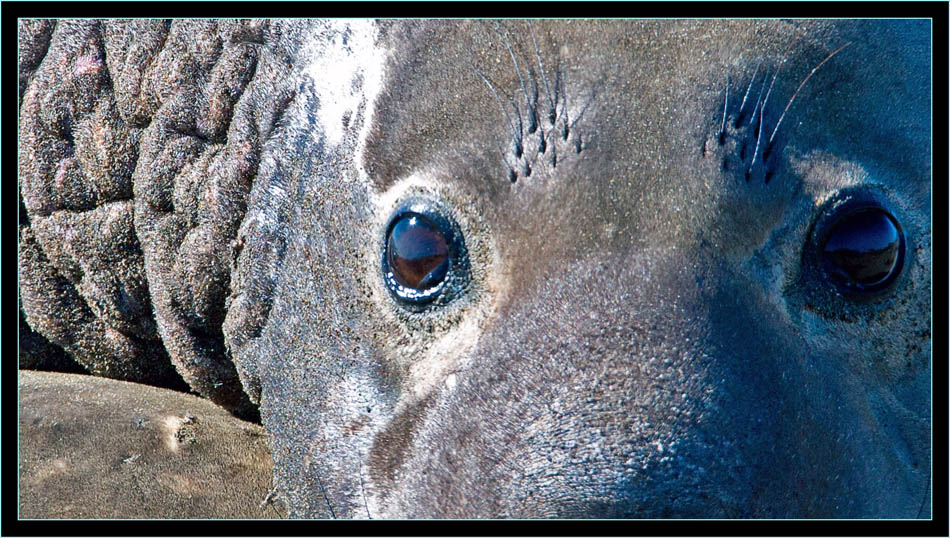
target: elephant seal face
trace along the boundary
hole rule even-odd
[[[276,481],[297,517],[918,517],[926,504],[930,462],[930,140],[929,29],[924,21],[800,22],[719,21],[328,23],[314,28],[299,88],[277,141],[267,148],[238,240],[245,246],[235,270],[233,303],[267,304],[255,312],[232,307],[224,328],[244,382],[260,403],[264,424],[273,435]]]

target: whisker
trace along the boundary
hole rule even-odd
[[[551,123],[554,123],[555,119],[555,111],[556,109],[549,85],[546,77],[538,45],[536,39],[532,24],[528,20],[528,24],[535,50],[540,70],[541,76],[550,105],[550,110],[549,115]]]
[[[561,109],[560,114],[555,116],[558,119],[563,116],[565,120],[565,123],[562,129],[562,138],[566,140],[570,126],[568,125],[566,116],[567,112],[567,100],[565,82],[562,76],[562,71],[559,69],[557,73],[555,95],[560,104]]]
[[[764,120],[764,109],[769,99],[778,75],[787,62],[788,57],[788,53],[791,49],[798,41],[801,36],[799,33],[785,50],[783,54],[782,60],[773,76],[772,81],[766,94],[765,98],[760,111]]]
[[[785,62],[784,58],[783,60],[774,74],[771,82],[763,100],[760,107],[761,117],[764,118],[764,109],[769,99],[771,94],[778,75],[781,69]]]
[[[748,85],[739,109],[737,113],[737,117],[741,116],[741,114],[747,101],[751,88],[754,82],[760,67],[763,61],[760,59],[755,69],[753,76]],[[727,89],[728,92],[728,86]]]
[[[500,24],[499,26],[496,21],[497,30],[501,33],[508,51],[515,67],[525,98],[528,111],[529,120],[528,133],[533,133],[536,128],[536,123],[532,106],[527,91],[526,85],[509,40],[507,34],[500,29]]]
[[[553,125],[559,118],[559,114],[565,110],[566,105],[564,87],[560,62],[555,72],[554,91],[553,99],[554,106],[552,109],[551,119]],[[557,106],[561,106],[561,110],[559,112]]]
[[[762,98],[766,88],[768,82],[768,78],[767,73],[764,79],[763,78],[763,83],[759,93],[756,99],[756,105],[750,118],[749,122],[750,126],[754,124],[757,115],[760,109],[760,105],[762,104]]]
[[[765,112],[764,110],[770,97],[779,73],[787,62],[788,57],[788,53],[791,49],[798,41],[800,34],[798,34],[792,42],[788,46],[783,54],[783,57],[774,75],[767,91],[765,97],[760,106],[760,115],[757,139],[756,144],[748,174],[751,170],[755,163],[759,153],[762,132],[764,128]]]
[[[592,96],[583,106],[580,110],[577,115],[574,119],[569,122],[569,127],[573,129],[594,100],[593,94]]]
[[[759,122],[755,148],[751,162],[748,169],[746,173],[746,180],[748,181],[750,177],[753,166],[754,167],[760,146],[762,129],[762,125],[764,114],[760,114],[760,118]],[[756,111],[764,105],[764,102],[759,102],[756,106]]]
[[[324,500],[329,511],[331,519],[336,519],[335,511],[334,511],[322,481],[318,475],[317,480]]]
[[[508,162],[508,159],[506,158],[506,154],[500,143],[496,138],[495,140],[496,146],[502,161],[509,170],[508,178],[510,182],[515,183],[517,176],[515,172],[514,166]]]
[[[778,129],[788,110],[800,91],[810,78],[814,75],[817,70],[839,52],[853,43],[854,42],[848,42],[829,54],[826,58],[815,67],[810,72],[803,80],[793,94],[780,117],[769,139],[769,144],[771,144]]]
[[[472,69],[478,74],[487,85],[494,96],[502,111],[506,118],[510,130],[513,136],[517,136],[509,114],[504,106],[503,102],[488,78],[473,65],[471,65]]]
[[[489,88],[503,112],[510,131],[516,142],[516,146],[520,146],[519,142],[509,115],[500,97],[487,77],[483,74],[472,63],[471,68],[479,75]],[[502,160],[509,169],[509,179],[512,183],[516,181],[516,177],[513,166],[508,162],[505,152],[498,141],[496,140],[497,147]]]
[[[723,108],[723,112],[721,124],[720,128],[717,134],[717,137],[721,138],[725,128],[726,117],[727,109],[727,105],[729,97],[729,93],[730,79],[727,73],[726,84],[726,88]]]
[[[517,158],[521,158],[523,151],[523,144],[522,144],[524,129],[523,123],[519,108],[515,104],[511,98],[509,98],[509,102],[514,110],[518,123],[518,131],[514,134],[515,150],[515,155]]]
[[[360,481],[360,492],[364,502],[364,506],[367,515],[367,519],[372,519],[368,506],[364,485],[363,481],[362,468],[361,462],[357,459],[358,467],[358,473]]]

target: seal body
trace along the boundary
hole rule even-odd
[[[205,399],[158,388],[98,377],[47,372],[22,371],[19,375],[19,477],[20,481],[19,516],[25,518],[279,518],[286,512],[281,505],[264,502],[271,487],[272,465],[265,431],[259,425],[241,421]]]
[[[928,513],[930,453],[930,28],[921,21],[653,21],[296,21],[281,34],[276,22],[261,34],[284,44],[268,72],[273,84],[292,87],[268,121],[246,122],[255,101],[233,107],[240,134],[254,155],[252,175],[235,174],[236,188],[200,191],[192,165],[171,206],[176,209],[197,200],[198,221],[214,224],[215,201],[237,199],[246,212],[193,238],[194,245],[217,245],[214,233],[235,238],[215,259],[228,262],[226,299],[193,286],[200,301],[177,322],[187,327],[219,326],[223,349],[273,438],[275,484],[294,517],[917,517]],[[382,270],[392,218],[415,204],[453,224],[464,242],[451,294],[425,304],[406,304]],[[828,231],[858,202],[891,218],[901,235],[899,267],[874,294],[856,295],[836,285],[822,268]],[[164,287],[177,280],[160,271],[162,229],[138,201],[134,229],[144,236],[145,270],[156,270]],[[199,330],[188,339],[160,320],[157,332],[175,336],[178,368],[210,383],[215,377],[179,358],[210,353]],[[142,196],[163,193],[162,174],[137,167],[132,179],[147,177]],[[176,313],[186,292],[162,287],[168,312]],[[197,257],[186,282],[203,273]],[[158,144],[160,130],[141,143]],[[155,146],[153,163],[167,162]]]

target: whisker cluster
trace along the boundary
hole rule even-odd
[[[583,146],[580,135],[574,128],[583,111],[576,118],[570,119],[567,113],[567,101],[562,68],[555,68],[553,81],[549,80],[534,30],[529,21],[528,26],[537,64],[537,71],[529,62],[519,61],[507,32],[496,22],[495,30],[501,37],[518,78],[524,104],[519,104],[520,99],[501,96],[489,77],[472,63],[471,67],[481,80],[485,83],[505,117],[510,135],[510,141],[504,148],[499,141],[498,148],[506,168],[509,182],[516,183],[519,177],[531,177],[534,167],[541,163],[556,169],[559,161],[558,148],[560,143],[562,152],[572,147],[575,153],[581,153]]]
[[[730,113],[730,105],[731,77],[726,77],[721,118],[716,138],[719,146],[735,145],[734,151],[726,150],[722,160],[722,170],[732,170],[738,160],[738,170],[747,182],[751,181],[752,177],[761,173],[763,180],[767,185],[780,163],[774,156],[780,154],[774,150],[780,146],[780,139],[776,135],[791,106],[808,80],[828,61],[852,43],[848,42],[831,52],[806,75],[792,94],[771,130],[770,134],[763,135],[768,129],[765,124],[768,105],[783,67],[787,63],[789,50],[797,43],[800,36],[796,36],[795,40],[789,45],[772,73],[766,68],[758,93],[747,120],[747,103],[758,78],[763,62],[759,59],[740,102],[734,113]],[[747,157],[751,148],[751,158]]]

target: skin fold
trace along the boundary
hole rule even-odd
[[[270,435],[276,493],[294,518],[466,517],[929,518],[931,398],[930,23],[912,20],[330,21],[21,22],[20,189],[25,214],[20,227],[20,290],[26,322],[96,375],[195,391],[242,418],[259,419]],[[408,200],[424,200],[459,227],[469,268],[452,299],[410,309],[390,292],[380,269],[389,218]],[[883,292],[859,297],[843,293],[824,277],[815,259],[818,239],[843,199],[871,200],[898,221],[906,244],[900,274]]]

